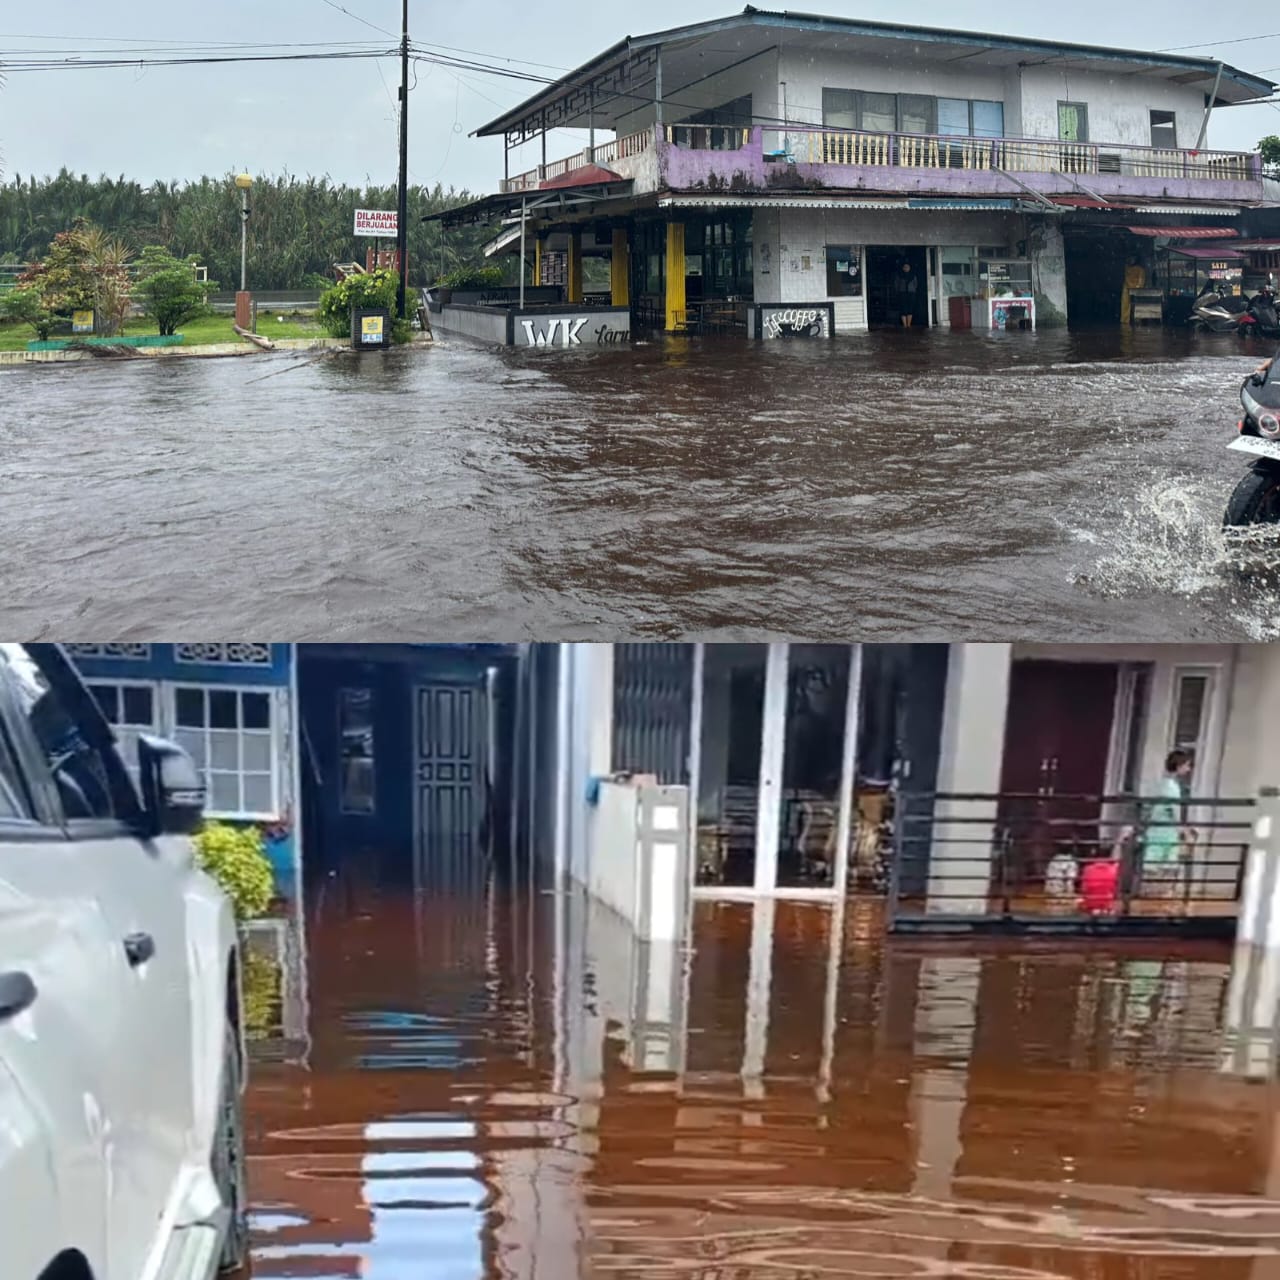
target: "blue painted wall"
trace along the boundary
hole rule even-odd
[[[178,649],[192,647],[166,643],[158,643],[145,646],[121,645],[68,645],[68,653],[77,668],[87,678],[148,680],[210,684],[253,685],[280,687],[289,685],[292,647],[288,643],[259,646],[199,646],[212,652],[221,649],[265,649],[269,651],[269,660],[260,663],[179,660]]]

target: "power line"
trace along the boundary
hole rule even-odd
[[[1155,51],[1163,53],[1178,52],[1197,49],[1214,48],[1274,38],[1280,38],[1280,32],[1217,41],[1205,42],[1198,44],[1165,48]]]
[[[290,62],[352,60],[394,56],[395,50],[377,49],[350,49],[291,54],[269,54],[207,55],[191,57],[146,58],[59,59],[25,62],[9,59],[0,64],[7,72],[76,70],[175,66],[270,62]]]
[[[334,0],[323,0],[323,3],[370,28],[396,39],[397,34],[370,22],[348,10]]]

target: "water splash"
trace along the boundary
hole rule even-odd
[[[1128,596],[1140,593],[1170,593],[1188,597],[1221,590],[1229,578],[1235,554],[1222,535],[1221,522],[1223,499],[1220,483],[1186,476],[1171,476],[1143,485],[1133,494],[1117,525],[1106,535],[1105,549],[1083,581],[1105,596]]]

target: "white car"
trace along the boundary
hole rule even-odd
[[[237,933],[230,904],[214,881],[195,866],[190,835],[201,819],[204,786],[188,755],[154,737],[140,741],[137,760],[125,765],[98,705],[58,646],[0,644],[0,1275],[5,1280],[206,1280],[220,1269],[242,1266],[248,1256],[241,1101],[244,1067]]]

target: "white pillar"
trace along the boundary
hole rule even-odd
[[[768,645],[763,711],[754,886],[757,893],[771,893],[777,888],[777,874],[785,743],[789,645],[781,643]]]
[[[1227,1035],[1223,1052],[1223,1071],[1258,1078],[1273,1077],[1280,1038],[1280,788],[1266,787],[1260,796],[1251,845],[1248,851],[1225,1019]]]
[[[937,793],[996,795],[1001,780],[1012,658],[1011,644],[964,644],[951,645],[937,787]],[[993,854],[996,806],[994,800],[938,802],[932,834],[928,883],[928,911],[943,914],[984,914],[988,907],[988,880]]]

